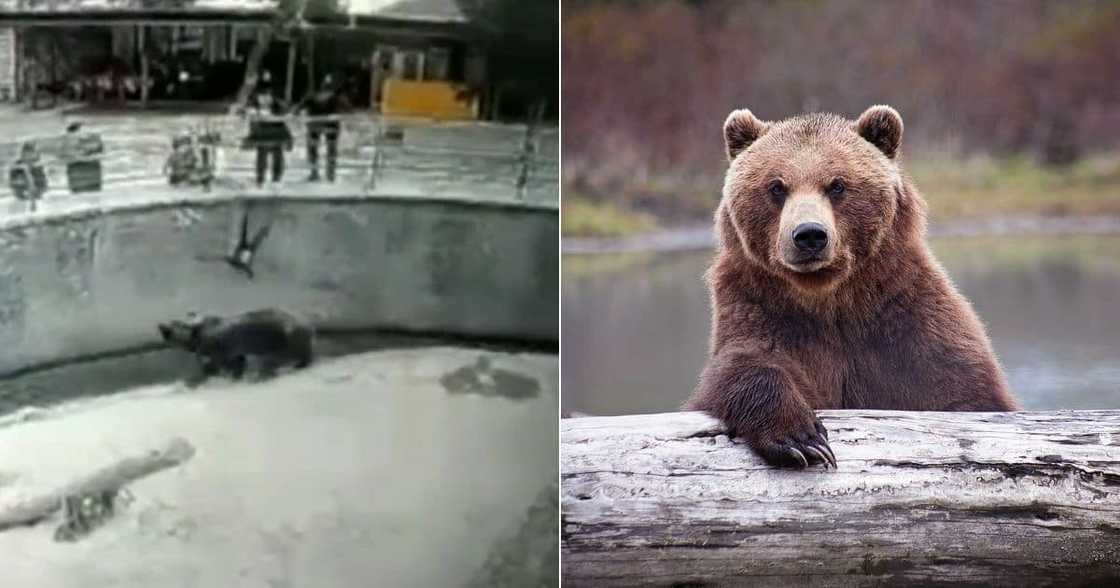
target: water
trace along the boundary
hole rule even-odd
[[[932,246],[956,284],[971,301],[985,324],[1011,385],[1026,410],[1120,408],[1120,235],[1016,238],[1001,237],[934,240]],[[562,293],[562,410],[599,415],[676,411],[690,393],[706,357],[709,317],[708,300],[702,277],[712,253],[705,252],[564,258]]]

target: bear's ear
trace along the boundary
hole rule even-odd
[[[888,105],[877,105],[869,108],[860,116],[854,126],[854,130],[863,138],[875,146],[889,158],[893,159],[897,154],[900,146],[903,133],[903,120],[897,111]]]
[[[727,156],[729,161],[733,161],[739,153],[748,147],[767,131],[769,125],[755,117],[748,109],[739,109],[730,113],[724,124],[724,136]]]

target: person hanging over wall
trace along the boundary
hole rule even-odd
[[[297,107],[296,111],[304,111],[311,117],[307,123],[307,157],[311,169],[309,181],[319,181],[318,159],[320,138],[326,138],[326,177],[329,182],[334,182],[338,149],[337,146],[341,128],[337,115],[342,111],[350,108],[349,102],[332,76],[328,74],[324,78],[318,91],[309,94]]]
[[[264,183],[266,169],[271,158],[272,182],[279,182],[282,178],[284,170],[284,151],[292,149],[293,138],[284,119],[285,111],[282,102],[274,95],[269,74],[265,71],[247,105],[250,118],[250,126],[249,135],[243,143],[243,148],[256,148],[256,182],[259,187]]]

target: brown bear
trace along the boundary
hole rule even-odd
[[[983,327],[967,300],[957,291],[925,244],[925,202],[897,162],[904,122],[890,106],[872,106],[854,122],[831,114],[814,114],[766,123],[745,109],[732,112],[723,126],[729,165],[714,222],[720,242],[713,262],[706,275],[712,309],[710,356],[686,409],[701,410],[723,421],[732,436],[742,437],[769,464],[782,466],[837,465],[814,409],[884,409],[944,411],[1009,411],[1017,408]]]
[[[260,376],[270,376],[283,364],[292,364],[297,368],[307,367],[313,360],[314,328],[303,319],[280,309],[266,308],[224,317],[190,315],[186,321],[178,320],[158,324],[159,333],[165,342],[196,354],[202,372],[187,382],[196,386],[209,377],[222,372],[228,373],[239,380],[245,371],[248,357],[255,357],[261,361]]]

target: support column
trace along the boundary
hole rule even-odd
[[[285,101],[291,105],[294,83],[295,59],[297,54],[298,36],[293,30],[289,35],[289,48],[287,64],[287,70],[285,84]]]
[[[380,114],[381,88],[385,78],[382,67],[383,55],[387,52],[379,45],[375,47],[372,57],[372,65],[370,75],[371,79],[369,100],[371,110]]]
[[[309,91],[315,91],[317,88],[315,73],[315,45],[314,47],[315,35],[314,30],[307,30],[306,41],[306,62],[307,60],[306,71]]]
[[[13,91],[13,101],[18,103],[24,98],[23,93],[25,80],[24,75],[25,50],[23,45],[24,39],[23,29],[20,27],[13,27],[13,59],[14,73],[13,82],[14,86]]]
[[[140,53],[141,75],[141,103],[142,107],[146,107],[148,103],[149,85],[149,65],[148,54],[146,46],[146,27],[143,25],[138,25],[138,44]]]

